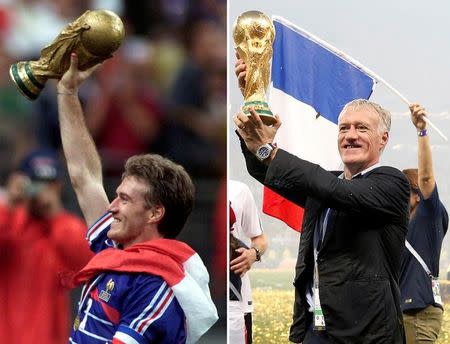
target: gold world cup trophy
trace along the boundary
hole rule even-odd
[[[88,10],[77,19],[68,25],[56,38],[53,42],[42,50],[39,60],[35,61],[22,61],[11,65],[9,72],[12,79],[22,94],[30,100],[35,100],[39,95],[48,79],[60,79],[70,65],[70,56],[73,51],[78,55],[78,69],[85,70],[111,57],[113,52],[118,49],[124,37],[124,27],[120,18],[113,12],[106,10]]]
[[[272,45],[275,38],[275,30],[271,19],[266,15],[259,11],[249,11],[242,13],[237,19],[233,31],[233,37],[235,44],[235,48],[240,58],[244,60],[246,67],[245,87],[242,91],[244,98],[243,113],[249,114],[249,108],[253,107],[260,117],[264,124],[271,125],[276,122],[275,118],[267,103],[265,94],[268,86],[270,77],[269,62],[272,56],[273,50]]]

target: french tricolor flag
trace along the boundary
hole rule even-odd
[[[338,115],[347,102],[360,98],[368,99],[372,93],[375,81],[348,60],[333,47],[285,20],[279,17],[273,17],[276,35],[273,47],[273,53],[269,102],[272,111],[280,115],[282,123],[275,140],[279,146],[303,159],[316,163],[329,170],[338,169],[341,163],[337,147],[337,125]],[[303,215],[303,209],[278,195],[266,187],[264,191],[263,212],[279,219],[294,229],[300,232]]]
[[[106,271],[111,271],[129,273],[144,273],[161,277],[165,282],[154,303],[151,303],[142,315],[130,325],[133,331],[120,327],[115,335],[113,344],[140,343],[137,339],[133,337],[134,332],[142,334],[151,323],[164,313],[166,307],[175,297],[183,310],[186,320],[187,344],[196,343],[199,339],[218,319],[217,310],[210,296],[209,283],[209,274],[203,262],[198,254],[186,244],[177,240],[160,238],[138,243],[124,249],[112,248],[105,249],[93,256],[83,269],[71,276],[67,276],[64,285],[71,287],[87,283]],[[100,220],[97,227],[102,225],[104,221]],[[104,219],[110,219],[109,215],[105,215]]]

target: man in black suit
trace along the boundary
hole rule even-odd
[[[379,165],[380,157],[389,137],[390,123],[390,113],[375,103],[365,100],[355,100],[346,105],[339,116],[338,127],[338,147],[344,167],[343,171],[329,172],[317,165],[299,158],[273,145],[274,137],[281,124],[279,117],[273,126],[265,126],[254,109],[247,115],[241,112],[234,119],[249,173],[260,182],[286,198],[305,208],[301,239],[296,267],[294,315],[289,340],[296,343],[341,343],[345,344],[404,343],[404,333],[398,283],[400,260],[408,224],[409,185],[405,176],[396,168]],[[240,83],[244,83],[245,67],[242,61],[238,61],[236,71]]]

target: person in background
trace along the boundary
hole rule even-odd
[[[123,166],[128,157],[150,151],[154,152],[160,136],[164,120],[162,105],[156,94],[149,84],[151,77],[147,72],[146,67],[150,60],[150,46],[145,40],[129,39],[124,42],[124,48],[117,53],[114,58],[104,62],[101,69],[96,73],[95,83],[91,83],[90,91],[94,96],[90,97],[86,103],[86,124],[96,143],[103,163],[104,183],[108,196],[112,197],[115,192],[115,188],[120,180]]]
[[[230,214],[233,214],[235,221],[230,221],[231,229],[231,234],[246,244],[249,247],[240,247],[236,249],[238,256],[230,262],[230,268],[233,273],[241,276],[242,280],[241,292],[242,298],[242,309],[244,313],[246,334],[245,332],[246,343],[252,343],[252,315],[253,309],[251,287],[248,272],[255,262],[259,262],[267,247],[267,239],[263,231],[257,208],[252,193],[246,184],[233,180],[229,180],[228,189],[228,194],[230,202]]]
[[[170,99],[173,125],[170,131],[170,142],[167,153],[184,166],[194,175],[210,176],[218,174],[222,168],[223,144],[225,136],[226,100],[226,53],[224,44],[225,32],[221,26],[209,19],[200,19],[190,22],[185,31],[189,55],[185,62],[178,72],[172,85]]]
[[[426,115],[425,109],[418,104],[410,104],[412,122],[417,131],[418,139],[418,168],[413,168],[402,170],[410,182],[410,205],[409,209],[410,219],[408,228],[406,248],[403,253],[400,274],[401,304],[405,328],[406,340],[408,344],[425,343],[434,343],[437,339],[441,328],[443,317],[443,306],[439,288],[439,264],[442,242],[447,231],[449,219],[447,211],[440,199],[434,175],[431,149],[427,129],[427,124],[424,119]]]
[[[86,227],[82,220],[64,209],[61,199],[61,166],[55,153],[50,150],[40,149],[31,152],[23,160],[15,171],[10,174],[6,189],[6,199],[0,206],[0,341],[4,343],[29,344],[37,340],[43,343],[58,344],[65,342],[69,332],[69,291],[61,287],[59,275],[66,272],[79,270],[92,256],[85,241]]]

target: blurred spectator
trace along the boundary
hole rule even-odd
[[[87,124],[96,143],[104,164],[105,184],[108,195],[113,195],[118,181],[120,180],[124,162],[130,156],[149,151],[153,152],[158,151],[155,147],[161,134],[164,119],[161,110],[161,106],[149,84],[150,77],[148,69],[151,56],[151,49],[147,42],[136,39],[125,42],[124,46],[114,59],[105,62],[96,75],[97,82],[90,90],[91,94],[86,105],[86,118]]]
[[[42,48],[52,42],[53,40],[66,25],[80,15],[84,6],[87,1],[63,0],[44,1],[40,0],[19,0],[10,3],[8,7],[9,11],[8,23],[10,24],[6,31],[5,40],[5,45],[9,53],[20,58],[29,58],[38,57]]]
[[[162,7],[163,1],[144,1],[124,0],[124,14],[123,16],[127,22],[131,25],[127,27],[127,31],[137,36],[144,36],[151,35],[153,31],[158,31],[161,29],[170,29],[162,12]],[[177,1],[171,1],[170,3],[172,4]]]
[[[11,169],[9,163],[5,163],[8,162],[13,161],[14,153],[12,149],[13,145],[12,138],[6,135],[5,136],[3,130],[0,134],[0,159],[3,163],[0,164],[0,185],[4,185],[6,182],[9,173],[8,173]],[[4,190],[0,187],[0,203],[4,197]]]
[[[199,20],[190,24],[186,33],[189,56],[179,73],[173,86],[171,100],[173,105],[172,112],[173,118],[176,125],[172,128],[171,138],[169,147],[169,154],[193,173],[197,175],[218,173],[218,160],[224,160],[219,147],[223,143],[226,119],[226,63],[225,32],[217,23],[209,20]]]
[[[223,27],[226,27],[227,19],[226,15],[227,13],[227,0],[191,0],[189,2],[188,17],[195,19],[204,18],[208,18],[216,22]]]
[[[15,86],[9,79],[8,74],[9,67],[14,61],[4,48],[0,44],[0,73],[5,76],[0,79],[0,154],[2,158],[0,166],[0,184],[5,182],[4,176],[11,171],[13,164],[18,162],[15,157],[22,156],[32,142],[31,138],[30,113],[31,105],[17,90]]]
[[[38,99],[34,101],[32,109],[32,119],[34,135],[35,135],[37,143],[40,147],[46,147],[51,149],[58,150],[61,148],[61,139],[59,133],[59,125],[57,107],[55,92],[55,87],[56,83],[55,80],[48,80]]]
[[[18,169],[11,174],[6,189],[6,198],[0,206],[0,291],[0,337],[2,343],[28,344],[38,340],[43,343],[58,344],[66,342],[69,331],[69,291],[62,288],[60,284],[60,272],[78,270],[92,257],[88,245],[84,239],[85,225],[79,218],[65,211],[60,198],[61,186],[60,180],[61,172],[59,162],[53,152],[46,150],[39,150],[30,153],[21,163]]]
[[[164,36],[162,35],[153,41],[153,55],[151,67],[152,69],[153,82],[158,88],[160,92],[164,95],[168,93],[175,79],[177,71],[181,66],[185,58],[185,53],[183,48],[180,43],[171,36]]]

